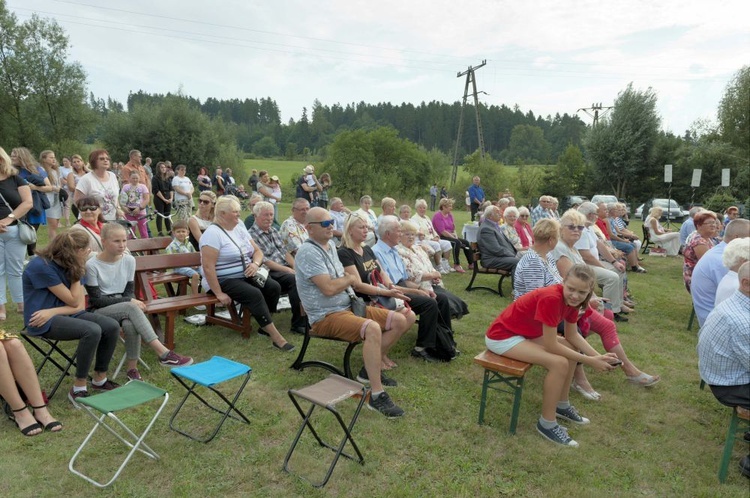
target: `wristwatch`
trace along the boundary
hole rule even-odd
[[[9,218],[14,219],[16,218],[13,212],[12,212],[6,216]]]

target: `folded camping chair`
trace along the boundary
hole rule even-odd
[[[76,366],[75,358],[77,353],[73,353],[73,355],[68,354],[58,346],[59,340],[52,340],[39,336],[32,336],[28,335],[23,331],[21,335],[31,346],[43,356],[43,360],[36,369],[37,377],[48,362],[55,366],[61,373],[53,387],[47,394],[48,400],[52,398],[66,376],[71,375],[70,370]],[[61,357],[56,360],[55,355]]]
[[[169,396],[166,391],[141,381],[132,381],[119,388],[96,395],[78,399],[77,403],[97,422],[69,462],[69,470],[98,487],[102,488],[110,485],[117,479],[133,455],[138,451],[155,460],[159,459],[158,454],[145,444],[144,440],[168,402]],[[74,464],[86,445],[90,442],[94,435],[100,427],[105,429],[117,438],[130,449],[125,458],[110,480],[105,483],[100,482],[74,468]],[[144,404],[163,397],[161,404],[140,435],[136,434],[116,416],[115,412],[124,410]]]
[[[178,405],[170,419],[170,428],[175,431],[193,440],[206,443],[212,440],[217,434],[228,417],[250,425],[249,419],[235,406],[250,377],[252,369],[248,366],[219,356],[215,356],[208,361],[184,367],[176,367],[171,370],[172,376],[188,391]],[[213,411],[221,414],[221,418],[212,433],[207,438],[201,438],[176,427],[174,422],[186,402],[192,395],[204,405]],[[235,393],[231,401],[215,387],[220,384],[235,378],[244,376],[242,383]],[[215,407],[197,392],[198,387],[203,387],[211,391],[226,404],[226,409]]]
[[[351,433],[367,396],[367,387],[357,382],[335,374],[333,374],[317,383],[298,390],[290,389],[288,395],[303,420],[300,426],[284,461],[283,467],[285,471],[291,473],[289,462],[299,442],[305,427],[309,429],[319,445],[329,449],[334,452],[334,457],[322,481],[316,483],[300,475],[299,477],[309,482],[316,487],[323,487],[329,480],[340,457],[343,456],[360,464],[364,465],[364,458],[354,440]],[[325,442],[313,427],[311,420],[316,406],[324,408],[334,415],[344,433],[343,437],[337,447]],[[347,425],[341,415],[336,409],[337,403],[358,395],[360,399],[352,418]],[[343,451],[348,441],[356,453],[356,457]],[[305,413],[298,399],[310,403],[309,409]]]

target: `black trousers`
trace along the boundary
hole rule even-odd
[[[296,285],[296,278],[294,274],[271,270],[268,275],[279,284],[281,288],[281,294],[285,293],[288,295],[292,310],[291,328],[304,328],[306,324],[306,318],[301,315],[301,302]]]
[[[436,290],[437,300],[420,294],[407,294],[410,299],[409,305],[419,319],[418,332],[416,343],[416,347],[431,348],[436,348],[436,332],[438,321],[449,328],[451,328],[450,305],[447,296],[442,292]]]
[[[171,204],[165,202],[157,196],[154,196],[154,207],[156,212],[161,214],[164,216],[169,216],[171,211]],[[157,214],[156,219],[156,224],[157,232],[162,233],[162,221],[168,233],[172,230],[171,224],[171,220],[168,218],[164,218]]]
[[[220,281],[222,291],[228,295],[235,301],[250,309],[252,315],[256,320],[262,329],[273,322],[270,312],[275,312],[281,292],[281,286],[269,275],[262,289],[258,288],[249,278],[230,278]]]
[[[470,243],[466,239],[447,237],[443,235],[439,235],[441,239],[448,240],[451,244],[453,252],[454,262],[455,266],[456,265],[460,264],[459,259],[461,250],[462,248],[469,264],[474,264],[474,252],[471,247]]]
[[[733,407],[739,406],[750,410],[750,384],[744,384],[746,385],[726,386],[709,385],[712,392],[718,401],[726,406]]]

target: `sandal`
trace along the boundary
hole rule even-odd
[[[644,387],[649,387],[654,385],[660,381],[660,376],[652,376],[642,372],[639,376],[627,376],[627,380],[631,383]]]
[[[23,428],[21,428],[17,420],[13,417],[13,421],[19,429],[22,434],[27,437],[32,437],[41,434],[43,430],[42,426],[38,423],[33,423]],[[27,409],[27,406],[25,406],[16,410],[12,410],[13,413],[17,413]],[[29,433],[36,430],[39,430],[39,432],[32,434]]]
[[[571,387],[578,392],[585,398],[589,400],[596,401],[601,401],[601,394],[594,390],[590,391],[586,390],[574,380],[571,382]]]
[[[56,420],[54,420],[43,426],[44,431],[55,432],[59,432],[63,429],[63,424]],[[34,410],[45,408],[48,406],[46,404],[39,406],[30,406]],[[42,422],[37,419],[34,413],[34,417],[40,425]]]

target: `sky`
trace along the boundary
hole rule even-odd
[[[5,0],[21,22],[33,14],[58,21],[70,38],[69,59],[80,62],[87,73],[88,89],[98,98],[112,97],[125,104],[129,92],[182,93],[205,101],[209,96],[220,99],[273,98],[280,107],[283,121],[300,119],[304,106],[310,111],[316,98],[324,105],[389,102],[393,104],[462,100],[466,78],[457,74],[486,62],[475,74],[480,101],[488,105],[505,105],[538,115],[577,114],[588,124],[592,120],[582,109],[598,103],[609,107],[631,81],[636,90],[655,90],[663,129],[681,135],[698,120],[714,121],[721,96],[737,71],[750,62],[750,24],[742,1],[652,0],[648,1],[578,0],[553,1],[465,0],[459,2],[440,0],[330,0],[322,2],[295,0],[220,0],[211,2],[191,0]]]

